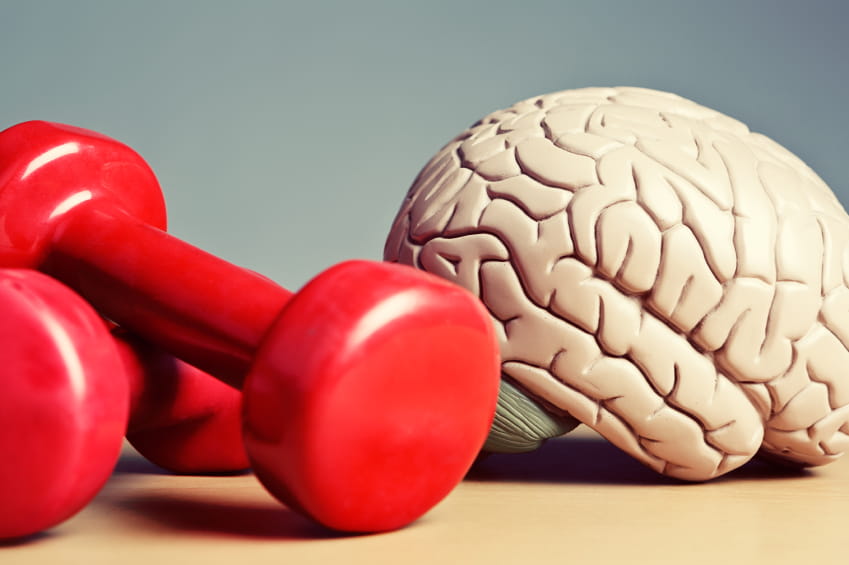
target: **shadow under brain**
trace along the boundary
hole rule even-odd
[[[662,475],[650,469],[602,438],[596,437],[565,436],[545,442],[539,450],[521,454],[492,454],[481,457],[475,464],[465,479],[470,481],[493,482],[499,481],[592,484],[652,485],[678,485],[693,484]],[[795,467],[782,466],[756,459],[742,467],[712,482],[747,479],[769,479],[796,478],[810,474],[806,470]]]

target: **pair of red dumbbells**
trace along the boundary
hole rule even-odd
[[[210,470],[196,461],[220,433],[222,451],[211,455],[235,469],[248,463],[267,490],[290,507],[337,531],[383,532],[405,526],[435,505],[462,479],[484,441],[495,409],[500,371],[496,340],[487,312],[476,298],[461,288],[405,266],[354,260],[327,269],[294,295],[264,277],[222,261],[165,233],[164,203],[156,178],[145,162],[129,147],[91,131],[45,122],[25,122],[0,133],[0,319],[0,538],[25,536],[58,523],[82,508],[107,480],[119,455],[131,397],[136,399],[132,421],[139,425],[138,442],[155,462],[183,471]],[[241,404],[242,436],[234,442],[232,417],[203,421],[222,407]],[[208,426],[195,454],[183,437],[192,426]],[[118,341],[108,330],[113,325],[156,346]],[[202,370],[241,391],[239,395],[208,382]],[[186,363],[174,360],[154,348],[160,348]],[[249,461],[240,460],[242,444]]]

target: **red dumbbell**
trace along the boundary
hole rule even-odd
[[[123,144],[87,130],[42,122],[27,122],[0,132],[0,265],[37,267],[68,283],[111,320],[243,391],[244,442],[255,473],[272,495],[329,527],[345,531],[381,531],[399,528],[418,518],[450,492],[468,470],[485,438],[494,413],[500,376],[497,343],[489,316],[478,300],[459,287],[408,267],[363,261],[349,261],[326,270],[294,295],[268,280],[216,258],[165,233],[163,199],[154,175],[140,156]]]
[[[121,377],[123,366],[104,323],[86,302],[69,289],[43,274],[21,270],[2,270],[0,274],[0,451],[0,539],[21,537],[49,528],[76,513],[98,492],[111,473],[120,452],[128,416],[128,381]]]
[[[244,449],[241,432],[241,393],[235,389],[118,327],[112,333],[123,363],[130,390],[130,409],[126,437],[132,446],[148,460],[169,471],[186,474],[233,473],[247,470],[250,465]]]

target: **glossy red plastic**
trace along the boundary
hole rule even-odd
[[[105,202],[150,225],[165,230],[166,218],[164,199],[155,176],[145,161],[132,149],[95,132],[65,125],[34,121],[19,124],[0,132],[0,266],[38,268],[49,250],[54,229],[68,211],[85,202]]]
[[[16,218],[0,238],[0,258],[35,264],[69,284],[111,320],[244,391],[246,446],[257,475],[272,494],[331,528],[349,531],[385,531],[410,523],[442,499],[465,474],[483,442],[493,416],[500,376],[497,345],[489,316],[479,301],[465,290],[410,267],[361,261],[346,262],[316,277],[297,297],[264,277],[232,265],[170,236],[135,209],[154,210],[152,193],[159,186],[131,149],[103,136],[43,122],[28,122],[0,133],[1,219]],[[29,207],[22,195],[34,190],[36,213],[28,226]],[[102,171],[114,169],[128,173],[117,183]],[[39,191],[31,180],[36,173],[49,190]],[[20,156],[15,154],[16,143],[27,148]]]
[[[116,377],[122,373],[121,361],[103,322],[90,306],[68,288],[33,270],[0,270],[0,404],[0,538],[15,538],[32,534],[60,523],[84,507],[107,480],[119,456],[128,415],[128,388],[126,379]]]
[[[130,417],[126,437],[135,449],[148,460],[169,471],[185,474],[233,473],[246,470],[250,466],[242,438],[242,396],[239,391],[137,337],[119,328],[112,332],[124,365],[130,388]]]
[[[435,277],[423,277],[399,265],[349,261],[328,269],[306,285],[283,310],[260,349],[244,389],[246,443],[258,478],[281,500],[333,528],[345,531],[385,531],[399,528],[415,520],[448,494],[464,476],[485,440],[496,405],[500,368],[493,327],[483,307],[464,290]]]

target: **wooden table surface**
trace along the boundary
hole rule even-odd
[[[588,432],[579,432],[551,442],[533,454],[493,456],[482,462],[448,498],[411,527],[388,534],[349,537],[332,535],[275,502],[250,475],[219,477],[174,476],[163,474],[127,447],[109,484],[82,513],[53,530],[22,543],[0,546],[0,564],[110,564],[227,563],[232,565],[322,563],[452,564],[457,563],[695,563],[800,564],[847,563],[849,550],[849,457],[822,468],[804,471],[786,470],[755,461],[730,475],[706,484],[683,484],[660,477]]]

